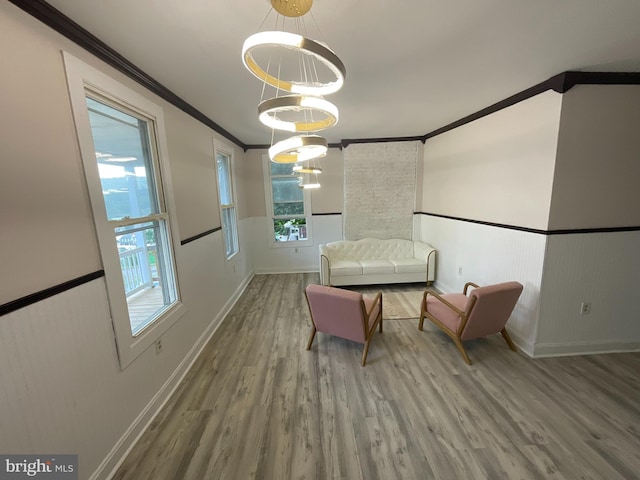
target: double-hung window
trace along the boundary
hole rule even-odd
[[[263,159],[264,164],[265,192],[267,208],[269,235],[274,246],[292,246],[291,242],[303,246],[311,244],[310,200],[309,191],[300,188],[298,175],[293,172],[293,164],[283,164],[271,162],[266,154]]]
[[[182,313],[175,268],[171,221],[164,190],[164,181],[168,172],[163,157],[166,153],[162,108],[66,53],[65,60],[76,126],[104,270],[120,363],[123,368],[153,343]]]
[[[235,191],[233,182],[232,167],[232,154],[216,145],[215,150],[220,210],[224,240],[226,258],[229,259],[235,255],[239,250]]]

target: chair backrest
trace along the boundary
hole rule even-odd
[[[523,285],[518,282],[507,282],[503,283],[476,288],[471,291],[469,295],[470,300],[475,296],[475,302],[469,314],[467,322],[461,334],[461,339],[471,339],[494,334],[499,332],[503,329],[511,314],[518,300],[523,289]]]
[[[366,343],[366,336],[363,312],[363,294],[343,289],[313,284],[306,287],[306,295],[313,321],[317,330],[326,333],[362,343]]]

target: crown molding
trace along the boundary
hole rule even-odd
[[[170,90],[78,24],[43,0],[8,0],[13,4],[42,22],[130,78],[218,133],[245,151],[247,147],[243,142],[191,105]]]
[[[218,133],[245,151],[252,149],[268,149],[271,145],[253,144],[246,144],[150,76],[81,26],[43,0],[8,0],[13,4],[36,18],[151,91]],[[600,72],[566,71],[456,121],[420,136],[344,139],[337,143],[330,143],[328,147],[342,149],[356,143],[376,143],[418,141],[425,143],[427,139],[431,138],[513,105],[544,92],[550,90],[563,94],[577,85],[640,85],[640,72]]]

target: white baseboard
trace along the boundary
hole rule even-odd
[[[443,283],[443,282],[436,280],[433,283],[433,288],[435,288],[438,292],[445,293],[461,293],[462,289],[455,289],[452,287]]]
[[[164,384],[129,427],[91,476],[89,480],[107,480],[113,477],[117,470],[153,420],[172,395],[214,333],[245,290],[255,273],[251,271],[243,280],[234,293],[194,344],[187,354]]]
[[[550,343],[538,343],[534,345],[533,356],[535,358],[562,356],[587,355],[593,354],[620,353],[636,352],[640,351],[640,341],[606,341],[604,342],[592,341],[590,342]]]
[[[509,334],[518,349],[531,358],[536,358],[568,356],[616,353],[627,353],[640,351],[640,341],[633,341],[629,342],[621,341],[604,341],[554,343],[532,343],[525,340],[513,330],[509,329]]]
[[[531,358],[537,358],[569,356],[616,353],[627,353],[640,351],[640,342],[636,341],[632,342],[615,341],[607,342],[583,342],[561,343],[533,343],[525,341],[514,330],[508,330],[509,334],[518,349]]]
[[[298,273],[318,273],[319,271],[318,266],[312,266],[308,267],[293,268],[284,270],[280,267],[270,268],[259,268],[255,270],[255,274],[275,274]]]
[[[530,342],[525,340],[516,332],[512,329],[508,329],[508,333],[516,347],[521,351],[531,358],[535,357],[534,356],[534,344]]]

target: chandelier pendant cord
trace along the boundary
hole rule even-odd
[[[260,102],[264,100],[264,95],[267,83],[266,80],[266,75],[268,75],[268,71],[269,71],[272,58],[270,54],[267,65],[267,68],[265,72],[265,77],[263,78],[263,82],[260,100]]]

